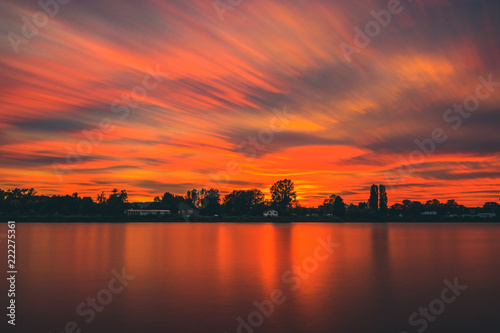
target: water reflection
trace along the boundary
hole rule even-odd
[[[500,271],[496,257],[500,250],[500,227],[495,225],[465,224],[458,225],[333,224],[158,224],[18,224],[19,295],[19,331],[62,332],[66,321],[74,320],[86,332],[236,332],[238,316],[245,317],[256,309],[252,302],[268,299],[274,289],[283,289],[287,301],[276,307],[274,313],[255,332],[384,332],[417,331],[407,323],[409,315],[439,296],[444,280],[456,277],[471,287],[429,327],[427,332],[459,332],[486,331],[500,327],[497,319]],[[113,269],[122,270],[138,277],[100,313],[92,323],[87,324],[75,312],[76,306],[106,287]],[[304,259],[313,255],[319,238],[330,238],[341,245],[305,279],[301,279],[299,289],[292,291],[282,277],[284,272],[302,264]]]

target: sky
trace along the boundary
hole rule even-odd
[[[470,206],[498,200],[500,180],[500,22],[500,1],[430,0],[354,0],[344,1],[306,0],[135,1],[61,0],[42,0],[45,10],[36,0],[0,1],[0,188],[33,187],[43,194],[77,193],[94,197],[103,190],[127,189],[131,201],[149,201],[165,192],[184,194],[191,188],[216,187],[224,194],[236,189],[258,188],[269,194],[270,185],[283,178],[293,179],[301,204],[314,206],[333,193],[341,195],[347,203],[368,200],[370,184],[387,184],[390,204],[403,200],[454,199]]]

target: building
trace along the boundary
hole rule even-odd
[[[496,213],[478,213],[478,217],[483,218],[492,218],[496,217]]]
[[[421,215],[432,216],[437,216],[437,212],[435,211],[426,211],[422,213],[421,214]]]
[[[278,217],[278,212],[275,210],[271,209],[266,211],[265,211],[263,215],[266,217],[270,216],[273,217]]]
[[[125,211],[125,213],[130,216],[137,216],[156,215],[166,215],[170,214],[170,210],[155,210],[135,209],[130,209]]]

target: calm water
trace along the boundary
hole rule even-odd
[[[238,332],[238,317],[251,321],[257,327],[241,326],[239,332],[343,332],[416,332],[427,324],[426,332],[500,332],[500,226],[477,224],[392,224],[388,225],[360,224],[301,224],[283,225],[261,224],[137,224],[17,224],[18,257],[18,310],[16,332],[65,332],[65,323],[74,321],[83,332],[190,332]],[[429,307],[431,301],[438,315],[426,320],[419,314],[413,319],[420,322],[414,326],[409,325],[409,317],[421,307]],[[468,286],[458,297],[450,291],[443,293],[449,304],[440,300],[446,279],[453,283],[456,276],[460,285]],[[112,270],[121,271],[136,277],[121,284],[114,277]],[[84,302],[99,295],[105,305],[97,311]],[[264,312],[274,310],[268,317],[259,313],[254,300],[265,305]],[[318,237],[326,242],[338,243],[337,247],[319,246]],[[2,308],[6,305],[6,297],[1,296]],[[271,298],[280,303],[269,307]],[[1,284],[3,296],[6,289],[5,280]],[[5,243],[2,238],[1,249],[5,253]],[[299,271],[291,271],[295,265],[301,267]],[[84,315],[77,314],[78,306]]]

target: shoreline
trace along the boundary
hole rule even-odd
[[[500,223],[500,218],[481,218],[477,217],[455,218],[417,217],[410,217],[406,219],[388,217],[387,219],[345,219],[333,218],[311,217],[283,217],[263,218],[256,216],[220,216],[216,217],[210,216],[192,216],[188,218],[184,218],[181,216],[171,216],[167,217],[163,216],[123,217],[107,216],[61,216],[57,217],[51,216],[12,216],[8,217],[0,216],[0,221],[4,222],[13,221],[17,223],[182,223],[271,223],[276,224],[299,223],[442,223],[485,223],[489,224]]]

